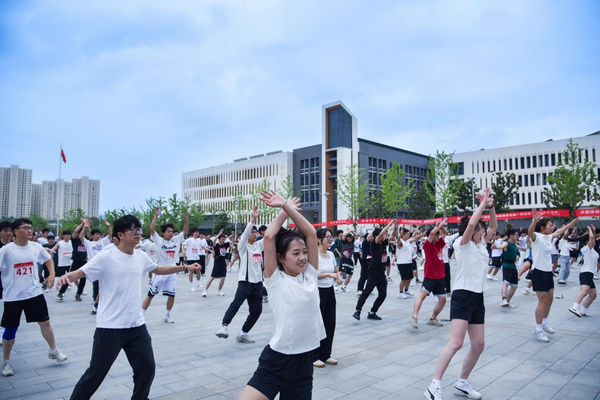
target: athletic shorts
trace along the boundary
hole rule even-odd
[[[533,286],[533,292],[547,292],[554,288],[554,276],[552,272],[542,271],[535,269],[533,269],[531,274],[532,278]]]
[[[438,279],[424,278],[421,290],[425,291],[429,294],[433,293],[432,294],[439,297],[446,295],[445,278]]]
[[[417,271],[417,264],[415,259],[412,259],[412,271]]]
[[[469,324],[484,324],[485,314],[485,308],[484,304],[483,293],[477,293],[462,289],[456,290],[456,289],[452,292],[450,312],[450,320],[459,319],[468,321]]]
[[[349,275],[353,275],[354,267],[354,265],[351,259],[346,258],[342,258],[340,262],[340,271],[345,273]]]
[[[151,282],[149,290],[148,295],[152,297],[158,294],[162,290],[163,295],[168,296],[175,297],[176,293],[177,281],[177,274],[171,274],[167,275],[154,275]]]
[[[571,258],[576,258],[574,259],[578,258],[580,250],[578,249],[573,249],[575,250],[570,250],[569,253]]]
[[[583,272],[579,274],[580,285],[586,285],[590,287],[591,289],[595,289],[596,287],[593,279],[594,275],[592,272]]]
[[[413,277],[413,264],[411,263],[408,263],[404,264],[397,264],[398,272],[400,273],[401,279],[402,280],[411,280]]]
[[[492,257],[492,261],[491,266],[497,269],[499,269],[502,267],[503,261],[501,256],[497,257]]]
[[[36,322],[42,322],[50,320],[46,301],[43,295],[41,295],[28,299],[16,301],[4,302],[4,311],[0,325],[5,328],[16,328],[19,326],[22,313],[24,310],[27,323]]]
[[[508,267],[503,266],[502,270],[503,276],[503,281],[511,286],[518,286],[518,272],[516,268]]]
[[[214,265],[211,273],[211,277],[214,278],[221,278],[226,277],[227,272],[227,268],[225,264],[221,265]]]
[[[267,345],[263,350],[259,358],[259,364],[257,369],[248,383],[248,385],[256,389],[269,399],[273,399],[280,393],[280,398],[285,399],[310,399],[312,396],[313,370],[313,351],[298,354],[290,355],[283,354],[273,350]]]

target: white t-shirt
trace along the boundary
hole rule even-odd
[[[125,253],[115,247],[100,253],[81,268],[90,281],[98,281],[101,289],[101,297],[97,311],[96,324],[97,328],[120,329],[125,329],[142,326],[145,322],[141,306],[142,281],[141,277],[146,276],[148,272],[154,270],[157,266],[143,251],[136,251],[131,255]]]
[[[0,250],[0,271],[3,288],[3,301],[6,302],[25,300],[41,295],[42,291],[39,281],[38,272],[38,264],[43,264],[52,257],[47,252],[39,243],[29,241],[26,246],[20,246],[12,242],[4,246]]]
[[[108,236],[105,237],[96,241],[91,241],[84,237],[84,242],[87,252],[88,256],[88,260],[90,260],[100,252],[111,242]]]
[[[458,236],[459,234],[458,232],[450,236],[447,236],[444,240],[446,244],[442,250],[442,255],[444,263],[449,263],[449,257],[448,255],[450,246],[451,247],[453,247],[454,242]]]
[[[454,248],[456,252],[456,257],[457,265],[452,277],[453,287],[454,290],[466,290],[477,293],[481,293],[487,289],[487,285],[486,276],[488,268],[488,262],[489,258],[485,243],[476,244],[472,240],[463,246],[459,242],[455,242]]]
[[[58,266],[63,267],[68,267],[72,265],[72,261],[71,258],[73,250],[72,244],[70,240],[66,242],[62,240],[58,242],[58,247],[57,251],[58,255]]]
[[[533,263],[532,268],[540,271],[551,272],[552,270],[552,260],[551,256],[552,252],[551,250],[552,244],[552,235],[545,235],[535,231],[534,235],[535,241],[532,241],[531,247]]]
[[[151,238],[155,245],[156,250],[158,259],[158,264],[162,266],[174,266],[177,264],[179,255],[179,250],[182,242],[185,240],[183,232],[182,232],[175,236],[169,241],[166,241],[160,236],[155,232]]]
[[[238,245],[238,252],[240,256],[240,266],[238,274],[238,281],[246,281],[246,275],[248,278],[248,282],[253,283],[262,282],[262,253],[264,250],[264,241],[256,241],[252,244],[248,243],[248,238],[254,225],[248,223],[240,238]]]
[[[559,252],[560,256],[565,256],[569,257],[570,255],[570,245],[568,241],[566,238],[562,238],[559,242]]]
[[[43,237],[39,237],[38,236],[37,241],[40,245],[48,244],[48,242],[47,238]]]
[[[264,283],[269,293],[269,305],[272,310],[274,323],[274,333],[269,343],[270,347],[277,352],[288,355],[304,353],[315,349],[320,346],[320,342],[326,335],[320,311],[320,301],[317,283],[319,271],[307,263],[305,271],[294,278],[278,268],[270,277],[265,279]]]
[[[201,256],[205,256],[206,254],[205,248],[208,248],[208,244],[206,240],[207,239],[202,238],[201,240],[200,238],[198,239],[200,246],[199,255]]]
[[[492,247],[491,257],[501,257],[502,255],[502,249],[500,248],[496,248]],[[502,238],[499,238],[493,242],[493,246],[502,246],[503,242]]]
[[[185,249],[185,254],[188,261],[194,261],[199,260],[200,243],[200,239],[191,237],[187,239],[186,239],[184,243]]]
[[[152,241],[148,240],[146,240],[140,247],[140,249],[146,253],[150,258],[153,262],[157,262],[158,259],[155,247],[155,245]]]
[[[399,242],[396,248],[396,263],[400,265],[401,264],[412,264],[412,257],[411,252],[412,248],[412,244],[408,241],[399,238],[398,241]],[[401,242],[402,246],[399,246]]]
[[[325,259],[319,252],[319,273],[334,273],[337,265],[336,263],[334,254],[330,251],[326,251],[329,257]],[[318,281],[318,288],[328,288],[333,286],[335,282],[335,279],[331,277],[320,279]]]
[[[581,248],[581,252],[584,258],[584,263],[581,268],[580,273],[589,272],[595,274],[597,269],[597,264],[599,256],[595,249],[591,249],[587,244]]]

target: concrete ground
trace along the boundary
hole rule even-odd
[[[556,331],[548,344],[537,342],[533,336],[535,297],[522,295],[523,281],[512,303],[518,308],[506,309],[499,306],[501,281],[491,281],[486,292],[486,347],[469,380],[485,399],[600,399],[600,307],[595,303],[589,311],[597,316],[579,319],[568,311],[578,290],[578,269],[574,269],[567,285],[557,285],[549,321]],[[339,360],[339,365],[315,369],[313,399],[422,399],[424,390],[431,380],[438,357],[449,336],[449,322],[443,327],[427,326],[426,321],[434,305],[433,297],[426,298],[420,313],[420,327],[416,331],[408,325],[414,301],[397,299],[398,273],[392,272],[393,283],[388,284],[388,297],[379,312],[382,322],[364,319],[357,321],[351,317],[356,303],[356,276],[351,283],[352,293],[337,292],[337,322],[333,356]],[[247,305],[243,306],[230,326],[228,339],[219,339],[215,335],[225,311],[232,300],[237,283],[236,272],[229,274],[224,290],[226,297],[216,297],[216,285],[212,286],[208,297],[202,299],[200,291],[191,293],[186,275],[178,275],[178,293],[173,313],[174,325],[161,322],[166,300],[161,296],[157,296],[146,315],[147,325],[152,337],[157,367],[151,393],[151,399],[235,399],[256,369],[259,354],[271,337],[272,314],[268,306],[251,333],[256,344],[237,343],[235,337],[247,314]],[[91,290],[82,303],[74,302],[74,290],[68,291],[63,302],[55,301],[55,291],[46,295],[58,345],[70,359],[61,365],[46,357],[47,346],[36,325],[22,322],[12,356],[14,377],[0,377],[0,399],[68,399],[75,384],[89,364],[95,319],[91,314]],[[132,391],[132,373],[126,358],[122,352],[93,399],[129,399]],[[456,379],[468,347],[468,341],[455,356],[443,380],[445,399],[454,399],[452,385]],[[447,320],[449,316],[449,302],[440,317]],[[364,306],[366,312],[376,297],[372,295]],[[410,289],[417,293],[419,285]]]

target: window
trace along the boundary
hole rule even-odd
[[[519,174],[518,179],[519,186],[523,186],[523,180],[521,174],[520,176]]]
[[[490,169],[491,164],[490,166],[490,162],[488,159],[487,164],[488,172],[491,172],[491,167]]]
[[[510,159],[509,160],[509,169],[512,170],[513,168],[513,162],[512,158]]]
[[[503,161],[504,166],[504,170],[507,170],[507,161],[505,158]],[[510,164],[512,165],[512,163]],[[512,168],[512,166],[510,167]]]
[[[525,167],[525,157],[521,157],[520,160],[520,165],[521,169],[524,169]]]
[[[585,150],[585,155],[584,159],[587,161],[589,160],[588,151],[587,147]]]
[[[525,187],[529,186],[528,183],[528,175],[525,175],[524,178],[524,185]]]
[[[527,168],[531,168],[531,157],[529,156],[526,157]]]
[[[595,162],[596,162],[596,153],[595,148],[592,148],[592,161]]]
[[[540,173],[536,174],[536,186],[540,186],[540,174],[538,174]]]
[[[522,204],[525,205],[526,203],[525,198],[526,200],[526,196],[525,193],[522,193]]]
[[[532,158],[532,164],[533,168],[536,168],[537,166],[537,158],[538,157],[534,156]]]
[[[493,160],[493,170],[495,173],[496,169],[496,160]]]
[[[534,174],[531,174],[530,177],[530,182],[531,186],[534,186],[535,184],[534,178]]]
[[[542,173],[542,185],[546,185],[547,183],[547,175],[546,173]]]
[[[520,205],[520,196],[517,194],[516,193],[515,198],[516,205]]]
[[[485,163],[483,160],[481,163],[482,173],[485,173]]]
[[[537,198],[537,192],[534,192],[534,203],[536,204],[538,203]]]
[[[530,191],[528,194],[528,204],[532,204],[532,197]]]
[[[558,153],[558,163],[561,163],[562,159],[562,154],[560,153]],[[555,163],[551,164],[554,165],[554,164]]]

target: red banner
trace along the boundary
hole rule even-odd
[[[577,209],[574,213],[576,217],[600,217],[600,209]]]

